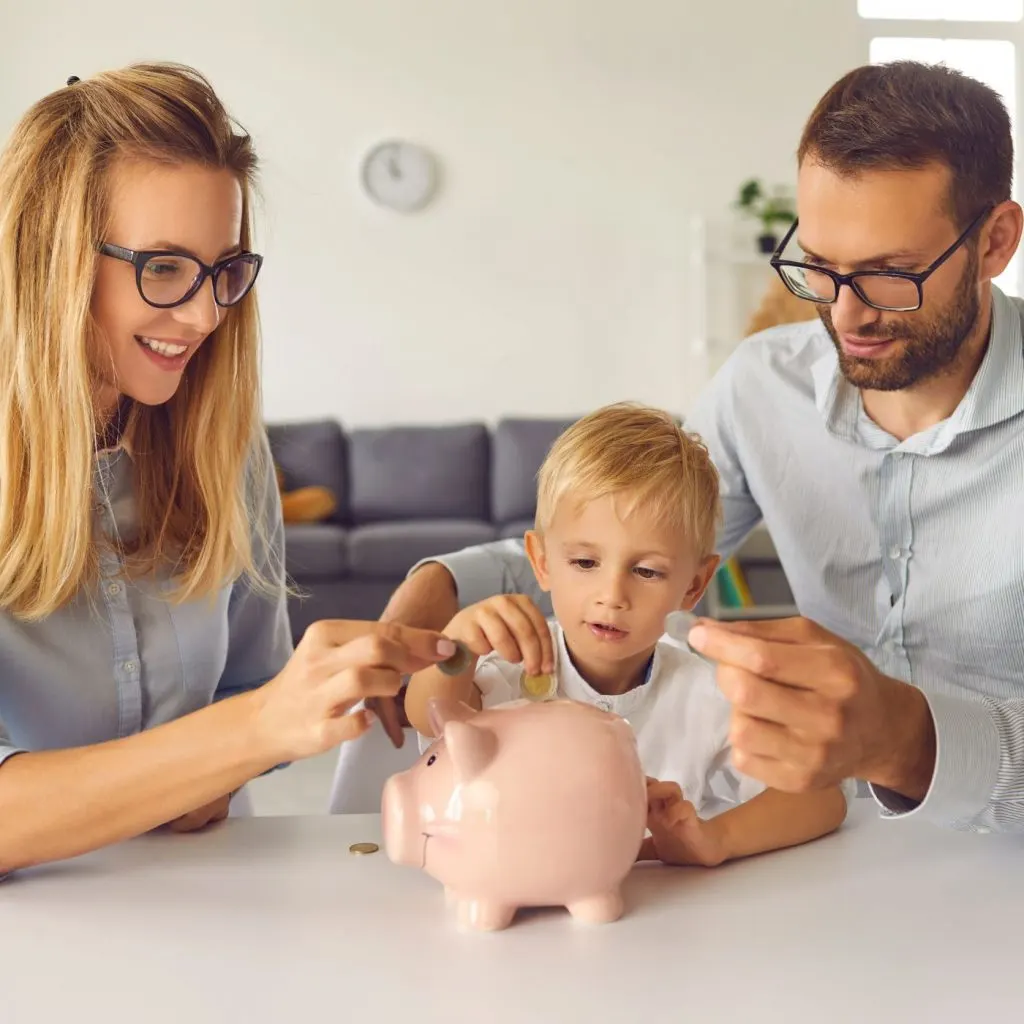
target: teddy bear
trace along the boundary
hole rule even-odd
[[[281,495],[283,519],[285,523],[312,523],[324,521],[334,512],[337,506],[337,501],[330,489],[320,486],[306,486],[290,491],[286,490],[284,476],[279,466],[275,465],[276,478]]]
[[[759,304],[747,322],[744,337],[748,337],[759,332],[778,325],[803,322],[815,318],[814,304],[808,300],[797,297],[789,290],[777,274],[772,274],[769,284]]]

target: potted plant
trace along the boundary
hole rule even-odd
[[[796,218],[792,200],[786,191],[780,187],[776,187],[771,193],[767,192],[759,179],[750,179],[741,186],[735,206],[745,214],[759,221],[762,229],[757,239],[760,252],[767,254],[773,253],[778,244],[780,227],[792,224]]]

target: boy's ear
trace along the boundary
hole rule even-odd
[[[688,588],[681,607],[687,611],[691,610],[700,600],[721,564],[720,556],[712,554],[703,561],[698,568]]]
[[[547,558],[542,535],[534,530],[528,530],[524,537],[526,553],[540,588],[546,593],[549,589],[549,578]]]

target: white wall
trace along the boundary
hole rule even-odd
[[[625,397],[683,410],[700,382],[688,354],[687,228],[694,212],[722,213],[747,175],[791,181],[792,155],[802,123],[819,94],[845,70],[868,59],[853,0],[723,0],[717,3],[651,0],[248,0],[244,3],[32,0],[5,4],[0,25],[0,129],[5,135],[22,109],[67,78],[138,59],[176,59],[207,72],[237,118],[254,133],[264,161],[265,208],[259,243],[267,258],[260,284],[265,333],[265,412],[270,419],[331,415],[351,424],[493,418],[505,413],[565,415]],[[358,160],[375,140],[396,134],[417,138],[437,151],[444,173],[443,192],[429,209],[407,218],[374,207],[358,189]]]

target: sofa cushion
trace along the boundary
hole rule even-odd
[[[499,523],[532,518],[535,512],[536,504],[537,472],[556,438],[576,420],[572,419],[505,418],[497,423],[493,440],[493,469],[491,481],[491,507],[494,520]]]
[[[346,448],[342,429],[336,421],[325,419],[305,422],[273,424],[267,427],[272,453],[284,476],[284,485],[287,490],[293,490],[306,486],[316,485],[328,487],[337,500],[337,507],[329,520],[343,524],[347,519]]]
[[[349,457],[350,507],[353,524],[400,520],[443,519],[486,520],[489,516],[490,439],[485,425],[480,424],[455,425],[352,430],[349,436]]]
[[[287,525],[285,532],[285,561],[288,575],[296,579],[326,579],[346,576],[349,567],[348,534],[344,527],[331,523]]]
[[[502,525],[498,531],[499,537],[503,539],[510,538],[523,539],[526,531],[534,529],[535,523],[533,519],[520,519]]]
[[[349,566],[352,577],[402,579],[411,567],[421,559],[453,552],[466,546],[482,543],[496,539],[495,527],[483,522],[460,520],[417,520],[372,524],[355,527],[349,533]]]

